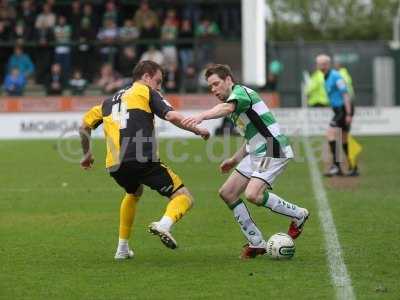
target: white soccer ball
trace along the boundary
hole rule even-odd
[[[273,258],[278,259],[289,259],[293,257],[295,252],[295,245],[293,239],[288,235],[284,233],[277,233],[273,235],[272,235],[267,242],[267,248],[266,250],[268,255]]]

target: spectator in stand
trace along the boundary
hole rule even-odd
[[[164,71],[164,82],[165,80],[164,87],[166,91],[167,92],[178,92],[179,88],[179,75],[178,68],[176,64],[169,64],[165,66]]]
[[[116,24],[118,24],[118,12],[115,4],[114,1],[107,1],[105,5],[105,13],[104,11],[102,22],[103,20],[103,25],[107,20],[111,19]]]
[[[128,46],[124,47],[120,54],[118,58],[118,65],[117,69],[124,79],[125,78],[131,78],[132,76],[132,71],[135,66],[138,62],[139,60],[134,47],[132,46]]]
[[[15,4],[15,1],[11,0],[0,0],[0,9],[6,12],[9,17],[15,19],[16,17],[16,11],[13,5]]]
[[[49,5],[52,11],[54,11],[55,3],[57,1],[53,0],[46,0],[45,3],[45,4]]]
[[[197,72],[196,68],[194,64],[189,64],[184,71],[182,78],[181,87],[181,91],[187,93],[193,93],[197,92],[198,88],[198,79]]]
[[[49,5],[51,9],[55,14],[55,15],[66,14],[65,7],[60,5],[56,5],[56,1],[56,0],[46,0],[45,3],[45,4]],[[69,0],[68,3],[70,6]],[[59,2],[59,0],[57,0],[57,2]]]
[[[150,60],[155,62],[160,65],[163,65],[164,63],[164,58],[163,53],[159,50],[153,45],[150,45],[148,50],[142,54],[140,61],[146,60]]]
[[[73,0],[71,4],[71,12],[69,18],[71,26],[72,32],[72,40],[77,40],[79,37],[79,32],[82,15],[81,10],[81,4],[80,0]]]
[[[278,87],[279,77],[283,70],[283,65],[278,59],[274,59],[270,62],[268,70],[267,80],[265,88],[268,91],[272,92],[276,92]]]
[[[25,76],[21,73],[20,72],[18,68],[13,68],[10,73],[6,76],[3,87],[8,96],[21,96],[23,93],[24,89],[26,85],[26,80]]]
[[[122,75],[125,78],[131,78],[132,74],[133,67],[136,65],[139,60],[136,49],[132,44],[139,36],[139,30],[131,19],[126,19],[124,22],[124,26],[120,29],[119,33],[119,37],[120,41],[124,43],[125,46],[119,52],[118,58],[117,69]]]
[[[136,26],[134,22],[130,19],[126,19],[124,22],[124,26],[120,28],[119,32],[119,36],[120,40],[124,43],[130,43],[135,40],[139,37],[139,30]]]
[[[6,68],[2,67],[7,65],[7,62],[9,58],[9,54],[10,50],[6,50],[4,47],[0,52],[0,82],[3,82],[4,77],[7,72]],[[0,43],[3,42],[7,42],[9,39],[9,33],[6,28],[4,22],[5,21],[0,21]]]
[[[53,49],[49,46],[49,42],[51,42],[54,37],[53,32],[53,28],[56,22],[56,18],[55,14],[51,11],[51,5],[45,3],[43,6],[42,11],[37,17],[35,23],[35,41],[39,42],[39,47],[35,48],[35,60],[37,63],[36,81],[43,84],[45,79],[47,75],[52,62],[53,56]]]
[[[145,22],[150,21],[157,29],[159,26],[159,19],[157,15],[154,11],[150,9],[148,1],[144,0],[145,1],[141,1],[139,8],[136,12],[134,16],[134,21],[137,27],[141,30],[145,27]]]
[[[62,72],[61,65],[57,63],[56,63],[51,66],[51,71],[47,79],[46,84],[46,89],[47,95],[62,95],[65,85],[65,80],[63,76],[62,77]]]
[[[207,18],[203,18],[201,22],[196,28],[195,32],[195,36],[200,40],[199,49],[199,62],[201,66],[214,60],[215,52],[215,47],[214,40],[220,33],[219,27],[216,23],[211,21]]]
[[[88,82],[87,80],[83,78],[82,73],[79,69],[77,69],[73,72],[72,77],[69,81],[69,87],[72,95],[83,95],[87,87]]]
[[[60,15],[58,18],[58,24],[54,28],[54,34],[55,40],[57,44],[55,47],[55,54],[54,59],[55,63],[59,63],[63,72],[63,77],[68,79],[71,66],[71,47],[70,45],[72,32],[71,25],[67,24],[67,20],[65,16]]]
[[[174,24],[178,29],[180,21],[177,16],[177,12],[176,9],[172,8],[168,8],[170,9],[166,10],[165,19],[169,19],[173,25]]]
[[[35,23],[35,27],[39,41],[42,44],[47,44],[50,38],[49,38],[56,23],[56,17],[54,13],[52,12],[51,7],[49,4],[44,4],[43,7],[42,11],[37,17]]]
[[[7,27],[10,32],[14,26],[16,22],[16,11],[14,7],[8,3],[10,1],[6,0],[1,0],[0,3],[0,20],[4,21],[6,29]]]
[[[143,26],[140,30],[140,39],[143,40],[159,40],[160,36],[160,31],[156,24],[152,19],[148,19],[144,21],[144,25]],[[146,45],[142,45],[138,47],[139,53],[139,55],[142,55],[146,50]]]
[[[106,19],[104,25],[100,30],[97,36],[98,40],[105,46],[100,47],[100,52],[102,59],[103,62],[114,62],[116,53],[117,53],[117,49],[115,45],[116,40],[117,42],[118,34],[118,29],[115,22],[111,19]]]
[[[184,72],[188,69],[189,65],[193,63],[193,42],[191,41],[185,41],[178,45],[179,50],[179,54],[181,70]],[[179,39],[193,39],[194,35],[191,23],[188,19],[184,19],[181,24],[181,28],[179,34]]]
[[[221,31],[224,36],[231,36],[235,37],[240,36],[241,28],[241,12],[240,3],[234,4],[228,6],[220,2],[218,9],[217,7],[219,17],[220,17],[218,22],[221,26]]]
[[[23,52],[23,50],[21,46],[15,46],[13,55],[9,58],[8,65],[8,72],[10,73],[15,68],[19,70],[21,74],[23,74],[25,78],[29,78],[33,74],[34,70],[34,66],[29,56]]]
[[[83,6],[83,12],[79,27],[79,34],[78,38],[80,43],[77,49],[73,60],[74,64],[73,67],[81,69],[84,78],[86,78],[90,81],[92,80],[95,72],[95,67],[93,63],[91,63],[95,55],[93,47],[88,43],[96,39],[96,32],[95,30],[97,22],[96,15],[94,15],[92,6],[88,3]]]
[[[31,40],[30,32],[27,28],[22,20],[18,21],[12,33],[11,34],[11,39],[17,44],[23,44],[27,41]]]
[[[190,1],[189,1],[184,5],[182,13],[182,18],[189,21],[192,24],[198,24],[200,20],[201,14],[202,14],[201,9],[199,6],[199,4],[193,3]]]
[[[173,69],[177,64],[177,49],[175,43],[178,36],[178,22],[176,18],[176,11],[170,8],[167,13],[164,23],[161,29],[161,39],[164,43],[162,47],[162,52],[164,56],[164,66]]]
[[[10,37],[10,29],[7,25],[6,27],[6,22],[4,20],[0,20],[0,41],[3,42],[9,41]]]
[[[156,24],[152,19],[147,19],[149,20],[145,20],[143,25],[140,30],[140,38],[143,39],[158,39],[160,36],[160,31]]]
[[[108,63],[102,65],[100,72],[100,77],[96,82],[96,86],[102,89],[103,92],[107,94],[111,94],[122,88],[124,86],[125,82],[120,76],[117,72],[114,71],[112,65]]]
[[[87,41],[93,41],[96,37],[96,29],[98,25],[98,21],[97,17],[98,16],[93,13],[93,8],[91,4],[87,3],[83,6],[83,13],[82,18],[80,22],[80,38],[83,38],[82,37]]]
[[[71,0],[69,0],[66,2],[63,0],[46,0],[46,4],[50,5],[50,6],[52,10],[57,16],[60,15],[68,15],[70,7],[71,7]],[[68,4],[66,5],[62,5],[62,3]],[[95,1],[90,1],[93,2]]]
[[[25,31],[26,29],[27,35],[27,40],[29,40],[33,38],[36,18],[36,8],[33,1],[31,0],[23,0],[21,6],[20,11],[18,14],[18,19],[23,20]]]

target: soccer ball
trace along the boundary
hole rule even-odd
[[[293,239],[288,235],[284,233],[277,233],[273,235],[272,235],[267,242],[267,245],[266,254],[275,259],[289,259],[293,257],[295,252],[295,245]]]

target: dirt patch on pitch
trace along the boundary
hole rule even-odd
[[[360,184],[360,177],[356,177],[336,176],[334,177],[328,178],[326,179],[327,185],[329,188],[337,190],[341,190],[350,191],[354,190],[358,188]]]
[[[325,177],[326,179],[326,183],[329,188],[341,191],[351,191],[356,189],[359,187],[361,180],[361,176],[354,177],[348,176],[335,176],[333,177]],[[347,165],[346,163],[342,163],[341,167],[344,172],[347,173],[348,169]],[[330,164],[326,163],[325,166],[325,170],[328,170]],[[359,167],[363,170],[362,165],[359,164]]]

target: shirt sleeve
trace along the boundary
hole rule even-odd
[[[174,110],[172,106],[168,103],[168,101],[163,98],[160,93],[152,89],[150,91],[150,107],[152,112],[162,119],[165,119],[165,115],[170,111]]]
[[[83,120],[83,123],[88,127],[92,129],[96,129],[103,121],[102,111],[102,107],[101,105],[97,105],[97,106],[92,107],[89,111],[85,113]]]
[[[226,101],[227,102],[235,103],[235,113],[239,114],[245,112],[250,108],[251,104],[251,99],[249,93],[243,88],[242,87],[240,92],[234,91]]]
[[[347,93],[348,93],[348,91],[346,83],[344,79],[340,76],[338,76],[335,83],[337,88],[342,94]]]

